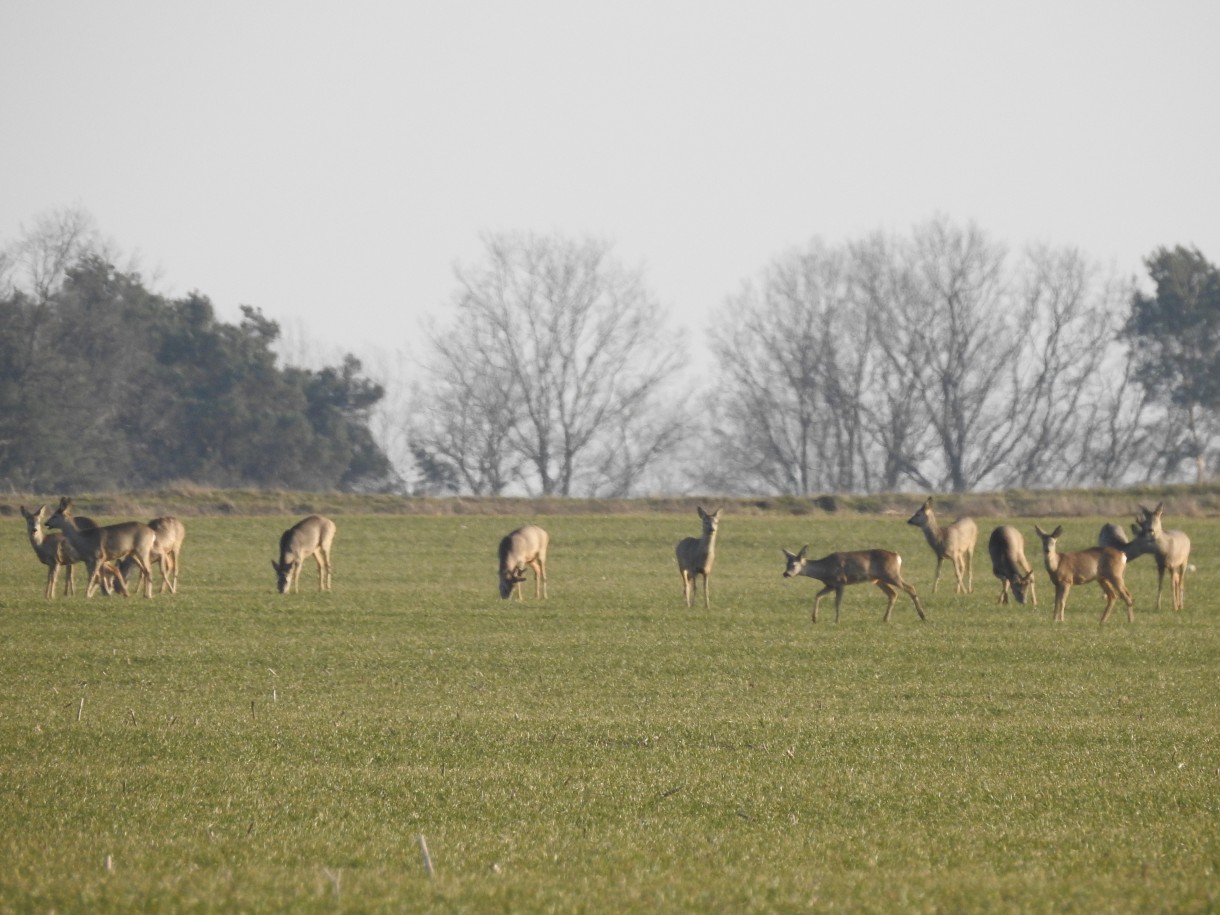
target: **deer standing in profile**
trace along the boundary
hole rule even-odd
[[[317,515],[310,515],[283,533],[280,539],[280,556],[278,561],[272,560],[272,565],[277,574],[277,588],[279,593],[299,592],[299,579],[304,560],[313,555],[318,566],[319,591],[331,591],[331,549],[337,526],[330,519]]]
[[[1056,589],[1053,620],[1063,622],[1067,599],[1071,586],[1097,581],[1107,599],[1099,622],[1105,623],[1117,599],[1121,597],[1126,605],[1128,622],[1134,622],[1133,599],[1124,582],[1127,557],[1123,551],[1110,547],[1094,547],[1072,553],[1059,553],[1057,543],[1063,532],[1062,525],[1049,534],[1036,525],[1035,529],[1042,542],[1045,567]]]
[[[715,542],[721,512],[721,508],[709,514],[701,507],[696,507],[703,526],[702,536],[698,538],[690,537],[680,540],[674,549],[683,585],[685,603],[688,608],[692,607],[694,598],[698,589],[698,576],[703,575],[703,590],[705,609],[710,609],[709,580],[715,557]]]
[[[955,593],[971,593],[973,589],[972,582],[973,555],[978,535],[977,525],[970,517],[964,517],[943,528],[938,525],[933,508],[933,498],[929,497],[924,504],[906,523],[922,528],[926,539],[936,555],[936,569],[932,591],[936,592],[944,559],[952,561],[956,580]]]
[[[151,556],[151,562],[160,566],[162,575],[162,582],[158,593],[163,593],[168,589],[171,594],[176,594],[178,578],[180,551],[186,535],[185,528],[182,522],[173,516],[163,516],[149,520],[148,525],[156,535],[156,543]],[[134,567],[134,561],[129,557],[120,563],[120,570],[125,578],[130,574],[130,570]]]
[[[103,583],[103,573],[110,574],[121,593],[127,594],[126,582],[119,568],[120,561],[131,555],[140,571],[145,598],[152,598],[151,553],[155,546],[156,536],[149,526],[135,521],[83,529],[71,512],[71,499],[63,496],[57,509],[46,521],[48,527],[61,531],[72,550],[85,564],[89,574],[86,596],[90,598]]]
[[[515,588],[519,602],[524,600],[522,584],[526,579],[525,569],[527,565],[534,570],[536,599],[547,598],[547,585],[546,564],[549,535],[544,529],[536,525],[530,524],[518,528],[502,538],[498,546],[499,566],[499,592],[502,599],[509,599]]]
[[[844,588],[848,585],[870,582],[877,585],[887,596],[888,602],[883,620],[889,622],[900,589],[910,596],[921,621],[927,618],[914,587],[903,580],[900,572],[902,560],[895,552],[878,549],[833,553],[819,560],[810,561],[806,559],[808,548],[806,544],[797,555],[783,549],[787,561],[783,577],[807,576],[822,582],[824,586],[815,596],[812,612],[812,623],[818,622],[818,606],[822,597],[833,591],[835,595],[835,623],[839,622],[841,604]]]
[[[1025,604],[1027,593],[1033,606],[1037,606],[1033,570],[1024,553],[1024,539],[1019,530],[1011,525],[1003,525],[994,529],[989,539],[988,549],[992,564],[993,574],[1002,582],[998,604],[1007,604],[1009,588],[1018,604]]]
[[[1157,610],[1160,610],[1164,576],[1167,568],[1170,574],[1173,610],[1184,610],[1184,580],[1189,561],[1191,543],[1189,537],[1182,530],[1163,530],[1163,501],[1152,512],[1140,505],[1142,517],[1138,518],[1135,526],[1139,533],[1132,545],[1142,552],[1152,552],[1156,561],[1158,572]]]

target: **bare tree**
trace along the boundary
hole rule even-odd
[[[659,307],[645,289],[639,272],[625,269],[610,257],[610,245],[593,239],[579,241],[528,234],[487,235],[485,259],[478,265],[459,267],[454,320],[432,333],[429,377],[437,386],[419,442],[452,461],[470,488],[480,484],[499,492],[513,474],[529,492],[568,496],[578,487],[588,492],[607,490],[621,494],[674,440],[681,425],[677,408],[667,408],[666,389],[683,363],[681,341],[667,339]],[[629,452],[619,448],[622,442],[633,443]]]

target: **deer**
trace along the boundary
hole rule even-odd
[[[835,624],[839,622],[844,588],[848,585],[870,582],[875,584],[886,594],[888,601],[883,621],[888,623],[900,589],[910,596],[920,620],[926,620],[926,615],[914,587],[902,579],[901,571],[902,558],[896,553],[881,549],[874,549],[832,553],[821,559],[811,561],[806,559],[808,548],[806,544],[797,555],[783,549],[786,562],[783,578],[806,576],[822,582],[824,586],[815,596],[812,612],[812,623],[818,623],[818,609],[821,598],[831,592],[835,592]]]
[[[279,549],[279,561],[272,560],[271,564],[277,575],[277,588],[279,593],[299,592],[299,578],[304,561],[312,555],[318,565],[319,591],[330,591],[332,570],[331,551],[336,529],[334,522],[320,515],[310,515],[300,521],[281,535]]]
[[[61,567],[67,569],[64,596],[74,595],[73,566],[80,558],[72,552],[62,532],[55,532],[48,535],[43,529],[43,524],[48,516],[48,507],[44,504],[39,507],[36,512],[28,512],[24,506],[20,506],[21,513],[26,522],[30,542],[39,561],[48,567],[47,583],[43,593],[46,599],[54,599],[59,574]]]
[[[956,581],[955,593],[973,593],[972,574],[973,555],[978,535],[977,525],[970,517],[964,517],[943,528],[938,525],[933,508],[933,498],[929,497],[920,509],[913,514],[907,523],[921,528],[928,543],[936,554],[936,569],[932,591],[936,592],[944,560],[949,559],[953,564]]]
[[[705,609],[710,609],[709,580],[715,557],[715,543],[721,512],[720,507],[710,514],[698,505],[697,511],[702,523],[702,537],[687,537],[678,542],[675,548],[675,553],[682,582],[686,607],[691,608],[698,589],[698,576],[703,575],[703,593]]]
[[[547,595],[547,584],[546,565],[549,534],[540,526],[528,524],[514,530],[502,538],[498,546],[499,566],[499,592],[502,599],[508,599],[515,589],[519,601],[524,601],[522,584],[526,579],[525,569],[527,565],[534,570],[536,599],[545,599]]]
[[[1128,622],[1134,622],[1133,598],[1123,582],[1128,557],[1123,551],[1110,547],[1094,547],[1072,553],[1059,553],[1058,541],[1064,531],[1061,525],[1049,534],[1035,524],[1035,529],[1042,542],[1045,566],[1055,588],[1055,597],[1053,618],[1054,622],[1063,622],[1068,595],[1072,585],[1097,581],[1105,596],[1106,602],[1100,620],[1101,624],[1107,620],[1117,599],[1121,597],[1126,605]]]
[[[91,597],[103,583],[103,574],[110,574],[121,593],[127,596],[126,582],[119,568],[119,562],[129,556],[133,557],[141,575],[144,597],[152,598],[151,554],[156,542],[156,534],[144,523],[133,521],[83,529],[71,512],[72,499],[63,496],[55,512],[45,521],[48,527],[61,531],[71,549],[85,564],[89,574],[86,597]]]
[[[149,520],[148,525],[156,535],[156,544],[151,555],[151,561],[160,565],[162,576],[162,582],[158,593],[163,593],[168,589],[171,594],[175,594],[178,580],[179,558],[182,545],[186,535],[184,524],[174,516],[163,516]],[[134,560],[129,556],[120,563],[120,570],[125,578],[130,574],[130,570],[134,567]]]
[[[1132,542],[1121,524],[1107,523],[1100,528],[1097,540],[1097,547],[1109,547],[1125,552]],[[1135,558],[1128,554],[1128,559]]]
[[[1028,595],[1033,606],[1037,606],[1034,578],[1034,572],[1024,553],[1024,539],[1019,530],[1011,525],[1002,525],[994,529],[989,539],[988,548],[994,576],[1001,581],[1001,590],[997,604],[1008,604],[1009,588],[1018,604],[1024,604]]]
[[[1137,530],[1137,536],[1133,544],[1142,553],[1151,552],[1156,560],[1158,575],[1158,585],[1156,609],[1160,611],[1164,576],[1167,569],[1170,573],[1172,606],[1175,611],[1184,609],[1184,578],[1188,567],[1191,544],[1189,537],[1182,530],[1163,530],[1163,502],[1151,511],[1140,505],[1142,515],[1133,527]]]

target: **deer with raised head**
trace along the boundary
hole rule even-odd
[[[508,599],[515,589],[519,601],[524,600],[522,584],[526,579],[526,566],[534,570],[536,598],[543,599],[547,598],[547,584],[546,565],[549,534],[537,525],[529,524],[512,531],[501,539],[498,549],[499,563],[499,591],[501,598]]]
[[[331,591],[331,550],[337,526],[330,519],[317,515],[310,515],[283,533],[280,539],[279,560],[272,560],[271,564],[277,575],[277,588],[279,593],[299,592],[299,579],[304,561],[312,555],[318,565],[319,591]]]
[[[989,539],[988,547],[994,576],[1002,582],[998,604],[1007,604],[1009,588],[1018,604],[1025,604],[1027,593],[1033,606],[1037,606],[1033,570],[1024,553],[1024,539],[1019,530],[1011,525],[1003,525],[994,529]]]
[[[947,558],[953,565],[956,581],[955,593],[972,593],[972,571],[973,557],[978,535],[977,525],[970,517],[963,517],[945,527],[939,526],[933,508],[933,498],[929,497],[920,509],[909,518],[907,523],[921,528],[928,543],[936,554],[936,569],[932,591],[936,592],[942,568],[942,564]]]
[[[1094,547],[1072,553],[1059,553],[1058,541],[1064,531],[1061,525],[1049,534],[1035,524],[1035,529],[1042,542],[1045,566],[1055,588],[1053,621],[1063,622],[1069,590],[1072,586],[1097,581],[1105,596],[1106,602],[1100,620],[1103,624],[1107,620],[1117,599],[1121,597],[1126,605],[1128,622],[1134,622],[1133,599],[1124,582],[1127,557],[1123,551],[1110,547]]]
[[[185,528],[182,522],[173,516],[162,516],[151,520],[147,523],[156,535],[156,544],[151,555],[151,562],[160,566],[162,575],[162,581],[158,593],[164,593],[167,589],[175,595],[178,579],[180,551],[186,535]],[[129,557],[120,563],[120,569],[124,577],[128,577],[135,561]]]
[[[702,534],[699,538],[691,537],[682,539],[675,547],[675,553],[683,585],[684,597],[688,609],[693,606],[693,601],[698,589],[698,576],[703,575],[703,592],[705,609],[710,609],[709,581],[715,558],[715,543],[721,512],[720,508],[709,514],[700,506],[697,511],[703,526]]]
[[[61,532],[46,533],[42,527],[49,513],[46,505],[41,505],[36,512],[28,512],[23,506],[19,506],[21,513],[26,522],[29,540],[39,561],[48,567],[47,581],[43,596],[48,599],[54,599],[60,568],[66,569],[65,596],[74,595],[73,565],[80,560],[71,550]]]
[[[86,566],[89,574],[86,596],[90,598],[103,583],[103,574],[109,574],[120,591],[126,596],[127,592],[126,582],[119,568],[119,563],[129,556],[133,557],[141,576],[145,598],[152,598],[151,553],[155,546],[156,536],[152,529],[143,523],[133,521],[84,529],[71,513],[71,499],[63,496],[56,510],[46,521],[48,527],[61,531],[71,549]]]
[[[1189,537],[1182,530],[1163,530],[1163,505],[1162,501],[1152,512],[1140,505],[1141,516],[1136,522],[1137,536],[1132,545],[1142,553],[1149,552],[1154,556],[1158,571],[1157,610],[1160,610],[1164,576],[1167,569],[1170,573],[1173,610],[1184,610],[1184,577],[1188,567],[1191,544]]]
[[[839,623],[841,603],[844,589],[848,584],[875,583],[887,595],[888,601],[883,620],[888,623],[900,589],[909,595],[921,620],[926,620],[926,615],[914,587],[903,580],[900,572],[902,560],[898,554],[886,550],[876,549],[833,553],[821,559],[811,561],[806,559],[808,548],[806,544],[797,555],[783,549],[786,560],[784,578],[806,576],[822,582],[824,586],[815,596],[812,612],[812,622],[818,622],[818,609],[821,598],[831,592],[835,592],[835,622]]]

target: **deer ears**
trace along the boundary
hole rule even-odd
[[[923,506],[925,510],[933,508],[933,497],[929,496],[926,500]]]

